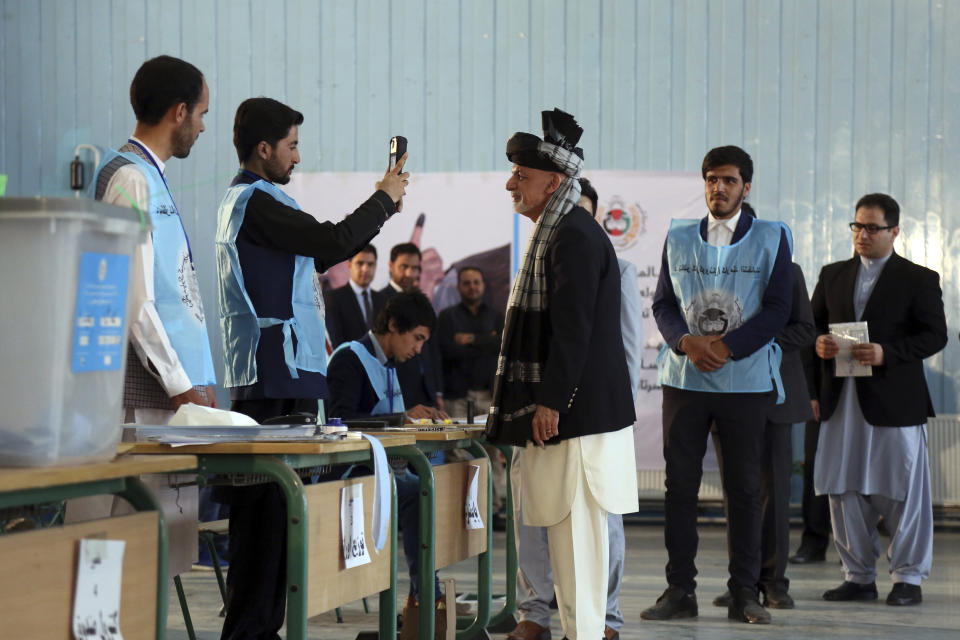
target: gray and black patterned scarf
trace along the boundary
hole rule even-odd
[[[532,438],[532,421],[536,408],[534,389],[541,380],[547,356],[549,337],[549,293],[547,289],[545,262],[547,248],[563,216],[579,203],[580,195],[579,178],[584,160],[576,154],[560,146],[541,141],[537,150],[541,157],[548,160],[566,176],[545,207],[535,226],[513,285],[508,304],[490,411],[487,422],[486,437],[490,442],[523,446]]]

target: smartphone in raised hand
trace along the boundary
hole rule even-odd
[[[389,168],[393,169],[402,156],[406,153],[407,147],[407,139],[402,136],[395,136],[391,138],[389,148]]]

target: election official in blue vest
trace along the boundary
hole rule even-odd
[[[641,618],[655,620],[693,617],[698,614],[696,596],[697,505],[703,458],[711,425],[715,422],[724,454],[723,486],[729,501],[728,515],[730,618],[750,623],[770,623],[771,617],[758,601],[761,530],[760,474],[766,417],[772,405],[783,400],[780,372],[781,351],[774,339],[789,320],[793,290],[792,237],[787,225],[742,214],[741,208],[751,188],[754,166],[748,153],[734,145],[709,150],[701,164],[708,215],[700,220],[673,220],[665,243],[660,274],[652,308],[665,344],[658,358],[658,380],[663,389],[663,435],[666,469],[665,540],[669,559],[666,569],[668,587],[655,605],[643,611]]]
[[[241,167],[219,205],[216,239],[219,290],[218,311],[226,361],[224,385],[231,390],[231,409],[248,415],[259,422],[293,413],[319,414],[319,401],[327,399],[325,335],[323,299],[315,273],[351,257],[376,236],[387,219],[399,210],[409,174],[402,173],[403,160],[385,174],[370,197],[340,223],[322,222],[304,211],[278,185],[286,184],[300,159],[298,147],[303,114],[273,99],[250,98],[239,105],[234,121],[234,142]],[[228,576],[228,604],[222,638],[274,638],[283,623],[285,596],[285,507],[281,491],[273,483],[239,490],[218,492],[218,498],[230,504],[231,567]]]
[[[341,344],[331,356],[328,370],[331,399],[329,415],[347,419],[406,412],[406,407],[396,366],[412,359],[421,352],[436,327],[437,319],[431,303],[422,292],[413,290],[395,293],[377,316],[370,331],[358,339]],[[403,610],[402,640],[417,638],[420,585],[419,557],[419,479],[409,470],[405,459],[392,464],[395,478],[398,504],[398,523],[402,531],[403,549],[409,572],[410,586],[407,600]],[[438,610],[446,608],[446,600],[441,595],[438,577],[433,577],[434,601]],[[446,627],[446,615],[436,614],[436,637],[442,637]]]
[[[117,150],[108,150],[94,176],[95,199],[136,210],[153,226],[148,240],[136,248],[130,282],[131,323],[122,401],[125,423],[166,424],[179,406],[189,403],[216,407],[213,386],[216,382],[205,317],[191,247],[174,195],[164,175],[171,158],[186,158],[205,127],[203,120],[209,105],[210,90],[200,70],[188,62],[165,55],[146,60],[135,73],[128,92],[136,123],[132,135]],[[197,487],[170,488],[179,481],[164,475],[143,478],[163,506],[170,538],[168,570],[172,576],[189,570],[197,554]],[[70,522],[124,512],[129,508],[125,501],[97,496],[69,502],[67,518]]]

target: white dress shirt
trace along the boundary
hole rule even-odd
[[[151,237],[137,248],[133,262],[133,271],[129,293],[132,304],[133,314],[130,325],[130,341],[142,362],[150,362],[159,374],[158,380],[169,396],[180,395],[193,387],[176,353],[172,347],[155,307],[154,280],[154,252]],[[128,164],[117,170],[108,184],[103,199],[106,203],[129,208],[134,207],[127,196],[133,199],[142,211],[148,212],[150,195],[147,179],[136,165]],[[131,135],[131,139],[146,149],[162,173],[166,166],[146,144]]]
[[[734,215],[728,218],[722,219],[717,219],[712,213],[708,213],[707,242],[712,245],[717,246],[726,246],[730,244],[740,218],[742,212],[742,208]]]

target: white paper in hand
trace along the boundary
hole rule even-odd
[[[469,475],[465,505],[465,525],[468,530],[485,528],[481,517],[478,502],[478,491],[480,471],[480,467],[476,465],[469,465]]]
[[[840,377],[865,377],[872,376],[872,367],[861,363],[852,357],[851,346],[870,342],[867,322],[849,322],[847,323],[833,323],[829,325],[830,334],[838,345],[839,351],[835,358],[835,376]]]
[[[74,636],[77,640],[122,640],[119,623],[119,612],[121,591],[122,563],[125,545],[125,541],[119,541],[95,539],[85,539],[80,541],[80,545],[72,624]]]
[[[345,565],[347,569],[372,562],[371,561],[364,533],[364,522],[362,484],[356,483],[344,487],[341,492],[341,536]]]

